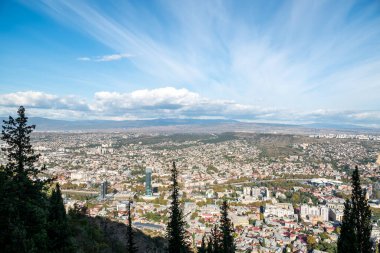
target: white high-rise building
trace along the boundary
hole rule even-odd
[[[301,205],[300,214],[301,218],[305,220],[319,219],[321,221],[328,221],[329,219],[329,208],[326,206],[311,206],[304,204],[305,205]]]
[[[306,217],[309,213],[309,206],[307,205],[301,205],[300,211],[300,215],[302,219],[306,219]]]
[[[271,193],[269,189],[267,188],[265,188],[265,198],[268,199],[266,200],[271,199]]]
[[[325,206],[322,206],[320,209],[320,215],[323,221],[328,221],[329,219],[329,208]]]
[[[310,208],[309,206],[309,211],[308,215],[311,216],[319,216],[320,214],[320,208],[317,206],[311,206]]]
[[[252,196],[252,188],[250,187],[244,187],[243,190],[244,195],[248,196]]]
[[[258,188],[254,187],[256,188],[252,188],[252,197],[255,197],[253,198],[259,199],[261,195],[261,190],[262,189]]]

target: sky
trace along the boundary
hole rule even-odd
[[[333,1],[313,0],[279,1],[275,0],[203,1],[199,0],[127,1],[80,1],[72,0],[20,1],[0,1],[0,116],[13,115],[19,105],[25,106],[29,116],[74,120],[81,119],[110,119],[115,120],[165,118],[232,119],[257,122],[353,124],[380,127],[380,0],[339,0]]]

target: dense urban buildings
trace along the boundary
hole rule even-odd
[[[374,241],[380,241],[379,221],[380,215],[379,159],[380,141],[376,136],[352,135],[343,139],[341,135],[322,135],[318,136],[240,133],[206,134],[174,134],[106,133],[46,133],[33,134],[33,145],[42,155],[40,161],[48,166],[47,174],[57,176],[63,190],[67,208],[79,202],[88,206],[88,215],[108,217],[120,222],[126,222],[127,215],[126,210],[128,202],[132,200],[135,212],[134,225],[151,235],[164,235],[168,217],[169,194],[168,190],[171,161],[175,160],[179,170],[181,194],[188,233],[193,236],[192,245],[199,246],[204,233],[208,234],[220,215],[219,206],[223,198],[227,198],[231,204],[230,215],[235,228],[237,250],[244,252],[279,252],[287,247],[304,252],[310,245],[310,240],[315,240],[314,248],[323,249],[333,248],[338,238],[339,225],[342,220],[345,199],[350,193],[349,177],[354,165],[358,163],[363,176],[362,183],[373,211],[373,225],[372,236]]]

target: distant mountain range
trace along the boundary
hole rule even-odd
[[[348,132],[380,133],[380,129],[376,129],[349,124],[314,123],[312,124],[300,124],[254,123],[241,122],[236,120],[210,119],[163,119],[141,120],[125,120],[121,121],[109,120],[77,120],[73,121],[65,120],[59,120],[37,117],[30,117],[29,122],[36,125],[36,131],[56,131],[60,132],[67,131],[108,131],[112,130],[123,131],[143,129],[149,129],[156,128],[162,131],[166,129],[167,131],[174,130],[179,133],[182,130],[189,133],[193,130],[197,132],[212,132],[215,128],[215,132],[228,131],[248,131],[271,132],[279,132],[292,133],[292,129],[296,133],[304,132],[309,133],[315,132],[315,130],[332,130]],[[0,117],[1,122],[7,117]]]
[[[216,125],[230,123],[238,123],[238,121],[231,120],[197,119],[163,119],[141,120],[125,120],[121,121],[111,120],[77,120],[73,121],[67,120],[60,120],[37,117],[29,117],[29,123],[36,125],[36,131],[65,131],[88,130],[96,130],[119,129],[141,128],[159,126],[159,127],[166,126],[191,125]],[[4,117],[0,117],[1,122],[8,118]]]
[[[302,125],[302,126],[310,128],[323,129],[328,129],[347,130],[351,130],[368,129],[368,130],[372,128],[369,128],[357,125],[351,124],[343,124],[325,123],[313,123],[311,124],[306,124]]]

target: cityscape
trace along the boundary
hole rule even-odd
[[[219,207],[223,198],[230,199],[230,217],[235,229],[237,251],[242,252],[281,252],[290,245],[293,251],[306,252],[312,242],[328,252],[337,244],[339,225],[342,221],[345,199],[351,193],[350,179],[352,168],[357,164],[363,172],[362,183],[373,214],[373,225],[371,237],[378,242],[380,238],[380,153],[380,137],[360,134],[293,135],[240,133],[204,134],[144,134],[127,132],[117,133],[70,133],[38,132],[33,135],[33,146],[41,155],[38,166],[46,165],[45,177],[56,177],[61,187],[66,208],[72,208],[75,203],[88,206],[88,215],[105,217],[126,224],[128,203],[132,202],[134,226],[152,236],[165,236],[169,204],[170,167],[174,156],[180,172],[179,180],[187,229],[194,247],[199,247],[204,234],[210,233],[214,223],[218,221],[220,215]],[[7,162],[4,155],[1,163]]]
[[[0,0],[0,252],[15,253],[380,253],[380,0],[257,0],[253,1],[233,0],[112,0]]]

